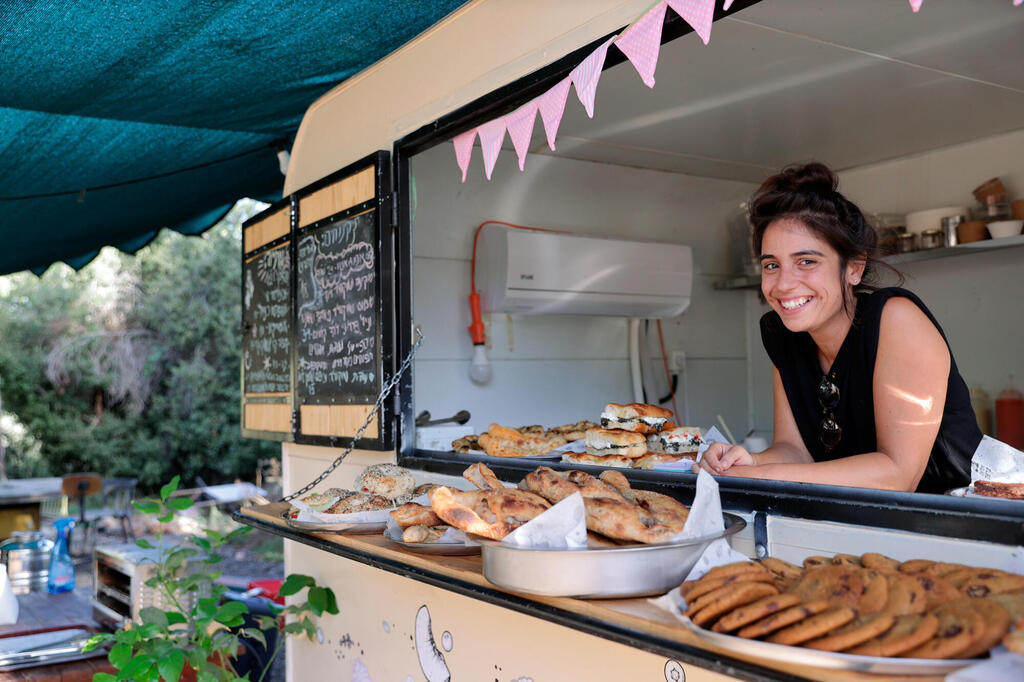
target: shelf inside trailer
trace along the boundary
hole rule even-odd
[[[914,262],[943,258],[968,255],[1024,246],[1024,234],[997,239],[990,239],[947,247],[920,250],[886,256],[883,260],[892,265],[897,265]],[[761,275],[743,275],[714,282],[714,288],[720,290],[760,288]]]

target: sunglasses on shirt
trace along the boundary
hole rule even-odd
[[[823,411],[822,419],[819,428],[819,440],[828,453],[837,446],[841,439],[842,429],[835,420],[834,412],[839,402],[840,396],[839,389],[827,373],[822,378],[818,388],[818,399]]]

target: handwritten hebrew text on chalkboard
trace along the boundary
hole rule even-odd
[[[306,397],[342,396],[374,400],[379,390],[379,353],[377,323],[375,213],[371,212],[329,224],[300,236],[298,243],[298,269],[297,386],[299,395]]]
[[[289,330],[290,309],[289,304],[290,274],[289,249],[285,246],[260,254],[244,264],[243,320],[244,324],[243,355],[245,384],[244,393],[290,393]]]

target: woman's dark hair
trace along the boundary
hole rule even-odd
[[[812,162],[802,165],[791,165],[765,180],[750,200],[748,216],[752,227],[752,243],[755,257],[760,256],[764,233],[771,223],[780,219],[793,219],[801,221],[814,233],[829,244],[839,254],[841,284],[845,285],[843,274],[849,261],[861,259],[865,261],[865,269],[858,290],[874,290],[879,264],[897,273],[899,284],[903,282],[903,275],[890,266],[878,260],[878,237],[875,229],[866,220],[860,208],[837,191],[838,179],[835,173],[823,163]]]

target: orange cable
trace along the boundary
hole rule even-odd
[[[669,370],[667,357],[663,337],[661,320],[659,319],[657,323],[658,334],[660,346],[663,358],[663,363],[670,392],[677,425],[681,425],[678,408],[676,404],[675,394]]]

